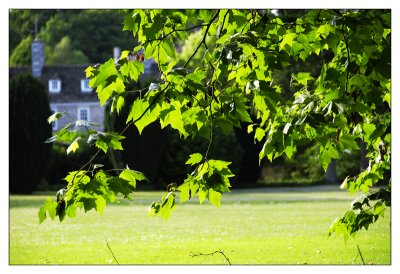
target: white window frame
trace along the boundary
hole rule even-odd
[[[87,79],[81,79],[81,89],[82,93],[88,93],[92,91],[92,89],[89,85],[89,81],[91,80]]]
[[[87,120],[84,121],[90,121],[90,108],[88,107],[78,107],[78,111],[77,114],[78,120],[85,120],[81,118],[81,112],[82,110],[86,110],[87,116]]]
[[[61,89],[61,80],[55,79],[50,79],[49,82],[49,92],[54,93],[60,93]]]
[[[55,131],[58,129],[58,120],[55,121],[51,123],[52,127],[52,130]],[[57,108],[53,107],[52,109],[51,107],[51,113],[52,115],[57,112]]]

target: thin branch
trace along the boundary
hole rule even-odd
[[[212,102],[214,99],[214,85],[212,85],[211,90],[212,91],[210,105],[209,103],[210,115],[210,138],[209,143],[204,157],[207,161],[208,157],[209,151],[211,147],[213,140],[213,132],[214,126],[212,108]],[[213,77],[215,68],[213,66],[213,73],[212,77]]]
[[[211,147],[213,140],[213,122],[212,113],[211,115],[210,132],[210,138],[206,152],[204,157],[207,161],[208,157],[209,151]],[[210,105],[210,112],[211,110],[211,103]]]
[[[198,28],[207,26],[209,24],[201,24],[185,29],[175,29],[164,36],[160,38],[150,39],[146,41],[142,44],[142,48],[145,44],[156,41],[161,41],[168,37],[170,35],[176,32],[185,32]]]
[[[363,257],[360,249],[358,243],[357,246],[358,252],[360,256],[364,266],[365,265],[366,265]]]
[[[81,171],[88,165],[92,163],[96,156],[100,153],[101,149],[98,149],[97,151],[92,158],[79,169],[74,175],[73,179],[71,181],[72,183],[71,187],[68,187],[67,185],[67,192],[72,186],[73,184],[74,186],[75,181],[74,183],[76,177],[80,172]],[[84,172],[86,173],[82,176],[81,177],[79,181],[78,182],[78,183],[82,180],[83,176],[87,174],[87,172]]]
[[[225,260],[227,261],[229,265],[232,265],[229,259],[221,249],[215,251],[214,252],[208,253],[195,253],[191,252],[190,255],[191,257],[204,256],[213,256],[213,255],[218,253],[224,256]]]
[[[347,52],[347,64],[348,62],[346,69],[346,78],[345,89],[345,93],[349,92],[348,91],[349,73],[350,73],[349,69],[350,65],[350,51],[347,38],[345,35],[344,30],[344,24],[342,24],[342,33],[344,40]]]
[[[125,128],[120,132],[120,135],[122,135],[129,127],[130,126],[135,123],[139,121],[139,120],[143,118],[143,117],[148,111],[157,101],[163,92],[168,88],[170,83],[168,82],[164,89],[163,89],[156,95],[154,99],[144,111],[136,120],[129,122]]]
[[[114,259],[119,266],[119,263],[114,254],[107,240],[106,242],[107,246],[111,253]]]
[[[163,90],[162,90],[156,95],[154,99],[144,111],[141,115],[140,117],[139,117],[135,120],[127,124],[127,125],[120,133],[121,136],[129,127],[131,125],[137,122],[144,117],[144,116],[149,110],[157,101],[158,99],[164,91],[168,88],[169,84],[169,82]],[[74,184],[74,181],[77,175],[87,166],[93,162],[93,161],[97,156],[100,153],[101,149],[98,149],[96,152],[89,161],[82,166],[75,174],[72,180],[72,184]],[[71,188],[70,187],[66,189],[68,190],[67,191]],[[83,177],[82,175],[81,180]]]
[[[220,10],[218,10],[208,24],[205,25],[207,26],[204,35],[202,39],[198,45],[193,53],[187,61],[183,66],[184,69],[187,66],[191,60],[195,55],[203,43],[207,48],[206,43],[206,39],[209,29],[211,25],[218,16],[220,12]]]
[[[227,16],[230,11],[229,9],[228,9],[225,14],[223,18],[222,25],[221,24],[221,29],[220,33],[222,33],[222,32],[225,22]]]

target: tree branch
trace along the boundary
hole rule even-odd
[[[146,41],[142,44],[142,48],[145,44],[156,41],[161,41],[166,38],[170,35],[176,32],[185,32],[198,28],[207,26],[209,24],[201,24],[185,29],[175,29],[164,36],[160,38],[151,39]]]
[[[107,246],[111,253],[114,259],[119,266],[119,263],[114,254],[110,246],[109,245],[108,241],[106,241]]]
[[[143,117],[148,111],[157,101],[161,95],[169,86],[170,83],[168,82],[166,86],[156,95],[154,99],[145,110],[136,120],[132,121],[129,123],[127,125],[120,133],[121,136],[129,127],[131,125],[137,122],[143,118]]]
[[[183,66],[184,69],[187,66],[191,60],[195,55],[203,43],[207,48],[206,43],[206,39],[209,29],[211,25],[218,16],[220,11],[221,10],[218,10],[208,24],[206,24],[207,27],[205,31],[204,35],[202,39],[198,45],[193,53],[187,61]]]
[[[342,33],[344,40],[347,52],[347,64],[348,62],[346,69],[346,78],[345,89],[345,93],[349,92],[348,91],[349,71],[350,61],[350,51],[347,38],[345,35],[344,30],[344,24],[342,24]]]
[[[213,252],[204,254],[205,253],[195,253],[191,252],[190,255],[191,257],[204,256],[213,256],[213,255],[218,253],[224,256],[225,260],[227,261],[229,265],[232,265],[229,259],[221,249],[217,250]]]

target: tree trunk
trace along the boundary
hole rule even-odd
[[[326,183],[331,184],[337,184],[338,182],[337,174],[336,169],[336,160],[334,159],[332,159],[330,164],[329,164],[326,172],[325,179]]]
[[[367,169],[369,164],[369,162],[367,158],[366,157],[366,144],[362,139],[360,142],[360,171],[363,171]]]

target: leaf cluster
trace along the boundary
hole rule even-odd
[[[71,217],[75,217],[77,208],[82,209],[86,212],[95,209],[100,215],[103,211],[107,202],[118,202],[118,194],[122,194],[125,199],[132,199],[131,194],[136,188],[137,181],[148,181],[143,173],[127,168],[122,170],[118,176],[114,176],[109,172],[101,169],[102,165],[93,165],[90,170],[81,170],[71,172],[63,179],[68,183],[66,188],[59,191],[56,196],[56,201],[49,198],[44,203],[40,209],[38,214],[39,222],[43,222],[48,215],[52,220],[57,216],[61,222],[66,216]]]
[[[233,176],[228,167],[229,163],[219,160],[210,160],[209,154],[214,131],[219,130],[227,134],[246,123],[249,134],[254,134],[254,141],[263,144],[259,157],[260,164],[264,157],[271,161],[284,154],[291,159],[298,146],[314,142],[319,146],[318,157],[319,164],[326,170],[332,159],[338,159],[348,151],[360,151],[360,143],[365,143],[370,166],[353,178],[347,178],[341,186],[353,192],[361,190],[367,193],[376,183],[385,183],[384,174],[391,168],[391,134],[390,97],[391,87],[390,68],[391,30],[389,10],[308,10],[294,18],[275,16],[266,10],[218,10],[142,10],[126,11],[123,30],[132,33],[139,43],[133,50],[124,50],[118,60],[109,59],[105,64],[87,67],[86,73],[102,104],[111,103],[111,112],[119,112],[125,103],[124,98],[130,93],[139,93],[138,98],[129,106],[130,112],[126,122],[127,126],[136,126],[140,133],[151,123],[158,121],[162,128],[169,127],[177,131],[182,138],[202,137],[208,144],[206,152],[191,154],[187,164],[194,167],[194,171],[180,184],[170,184],[160,203],[154,202],[149,209],[152,215],[160,214],[167,219],[175,205],[175,192],[179,191],[181,203],[198,194],[201,203],[206,199],[218,207],[223,192],[229,191],[229,178]],[[69,151],[75,151],[80,140],[85,138],[105,152],[109,149],[122,149],[120,145],[124,130],[119,133],[99,133],[88,128],[85,136],[77,135],[71,124],[56,135],[55,140],[73,141]],[[321,63],[320,69],[315,71],[298,71],[292,74],[290,83],[291,95],[284,94],[276,78],[277,73],[297,62],[305,62],[311,58],[318,58]],[[144,71],[142,59],[156,62],[160,73],[159,78],[143,90],[130,91],[125,88],[132,81],[136,82]],[[183,64],[177,62],[177,45],[193,31],[201,31],[200,37],[191,54]],[[360,222],[346,221],[357,232]],[[201,60],[192,65],[199,52],[204,52]],[[374,221],[374,217],[366,220],[362,227]],[[354,220],[350,212],[346,219]]]

